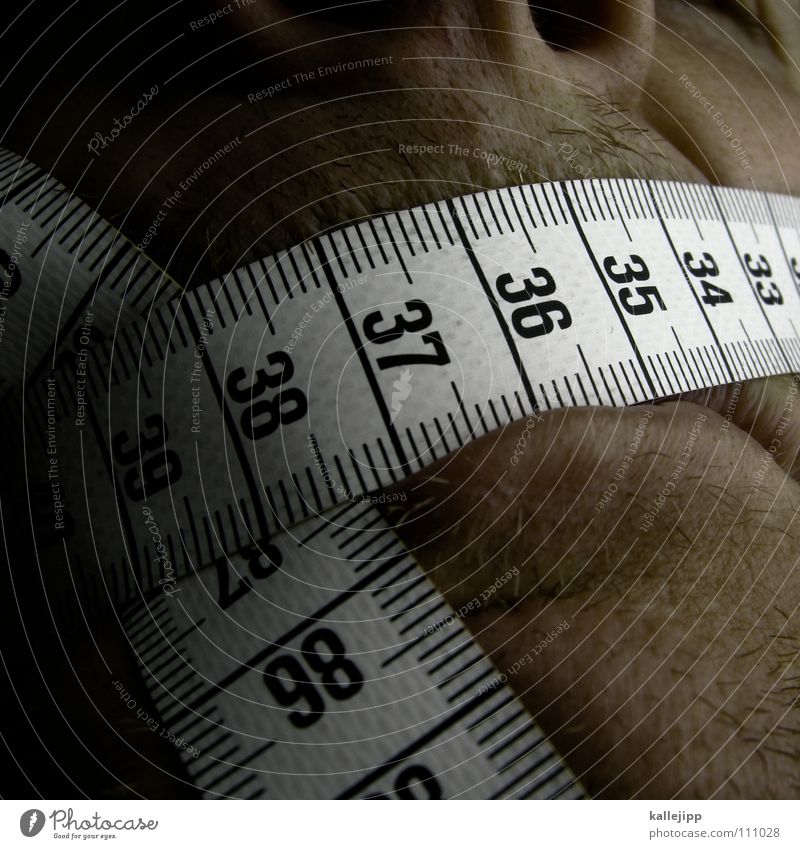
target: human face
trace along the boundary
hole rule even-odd
[[[254,1],[198,26],[219,4],[157,15],[125,10],[127,33],[143,25],[155,42],[141,35],[93,68],[104,47],[98,32],[84,41],[86,79],[54,78],[30,100],[8,131],[12,144],[73,185],[134,239],[140,238],[165,198],[211,153],[236,137],[244,140],[192,186],[161,227],[150,252],[185,283],[288,245],[327,226],[480,188],[586,176],[643,176],[719,183],[800,194],[797,148],[798,74],[794,61],[800,34],[796,3],[621,2],[532,4],[508,2],[378,3],[319,11],[322,5]],[[643,409],[559,411],[547,415],[518,468],[497,488],[498,469],[519,437],[519,427],[490,435],[404,486],[420,510],[393,516],[423,564],[456,606],[514,565],[523,575],[467,621],[501,668],[509,669],[564,620],[571,626],[510,679],[591,790],[601,795],[696,796],[796,795],[794,736],[798,588],[796,514],[800,498],[793,474],[798,444],[794,419],[781,435],[781,451],[763,460],[795,384],[779,377],[712,394],[710,410],[682,400],[655,407],[640,454],[615,497],[613,519],[596,520],[594,508],[623,459]],[[700,415],[692,459],[670,503],[671,515],[643,537],[636,532],[643,501],[671,473]],[[111,126],[156,80],[160,92],[105,149],[87,155],[88,140]],[[487,165],[481,151],[520,165]],[[171,50],[154,50],[178,32],[182,37]],[[764,467],[764,486],[753,487],[754,475]],[[732,427],[721,417],[733,400]],[[340,62],[371,60],[351,71]]]

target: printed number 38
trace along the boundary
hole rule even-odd
[[[307,412],[307,400],[302,391],[295,387],[283,387],[294,375],[294,367],[290,356],[282,351],[276,351],[266,357],[267,363],[279,370],[273,371],[257,369],[249,386],[245,386],[246,374],[244,367],[238,367],[229,374],[226,385],[228,397],[235,403],[247,405],[240,415],[240,427],[245,436],[253,441],[274,433],[279,426],[300,420]],[[279,389],[272,397],[266,398],[261,397],[269,389]]]

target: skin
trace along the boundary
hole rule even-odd
[[[594,176],[667,178],[800,194],[798,143],[800,8],[796,2],[689,4],[681,0],[551,4],[574,18],[533,16],[526,2],[388,3],[355,15],[340,11],[296,17],[289,4],[258,0],[209,26],[189,32],[189,24],[218,6],[199,3],[180,13],[125,8],[66,57],[31,95],[14,88],[16,110],[3,142],[54,173],[136,241],[141,238],[167,196],[199,163],[238,134],[245,141],[204,175],[169,214],[147,250],[185,285],[291,244],[330,225],[482,188],[579,176],[557,147],[568,141]],[[456,609],[513,568],[520,572],[465,620],[502,672],[533,654],[508,680],[594,795],[617,797],[798,797],[800,604],[797,458],[800,424],[789,408],[798,384],[784,376],[633,409],[575,409],[545,413],[529,434],[518,466],[508,463],[526,423],[492,433],[401,485],[410,500],[388,516]],[[523,175],[459,155],[401,155],[398,144],[443,143],[495,151],[526,164]],[[105,131],[156,81],[160,93],[107,150],[94,158],[85,147],[95,131]],[[300,83],[292,75],[348,58],[393,56],[391,64]],[[726,117],[749,155],[746,169],[702,105],[679,79],[684,73]],[[694,427],[692,457],[651,529],[640,531],[642,517],[675,468]],[[607,508],[596,511],[646,411],[651,414],[642,442]],[[96,64],[108,44],[160,13],[156,23]],[[286,78],[293,82],[279,93],[250,103],[247,96]],[[563,621],[570,626],[538,652],[534,648]],[[64,45],[82,28],[53,36]],[[156,49],[182,31],[174,49]],[[766,452],[781,427],[779,451]]]

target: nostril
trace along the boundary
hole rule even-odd
[[[379,21],[385,21],[395,15],[399,8],[408,5],[396,0],[348,0],[341,2],[334,0],[285,0],[286,16],[309,14],[322,21],[339,24],[351,27],[373,25]]]
[[[616,3],[605,0],[589,3],[584,0],[544,0],[540,2],[528,1],[535,27],[544,41],[555,50],[581,51],[591,48],[608,36],[613,29],[613,21]]]

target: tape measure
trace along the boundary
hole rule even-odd
[[[140,719],[179,749],[189,778],[212,797],[579,797],[580,784],[498,676],[376,510],[377,492],[480,435],[546,409],[575,405],[627,405],[717,384],[800,370],[800,222],[798,201],[787,196],[666,182],[599,180],[529,185],[478,193],[365,220],[331,231],[171,298],[163,274],[89,212],[45,228],[39,208],[46,197],[54,210],[69,193],[11,153],[1,236],[10,241],[24,213],[42,228],[5,275],[22,295],[29,281],[39,281],[24,309],[45,316],[37,343],[4,371],[5,383],[24,387],[7,395],[6,427],[24,426],[24,456],[40,562],[46,562],[51,609],[68,626],[71,612],[85,618],[111,600],[122,617],[158,715],[133,704],[125,681],[115,682],[120,697]],[[100,290],[107,291],[100,320],[92,313]],[[125,260],[149,277],[130,277]],[[144,315],[130,322],[130,306]]]

